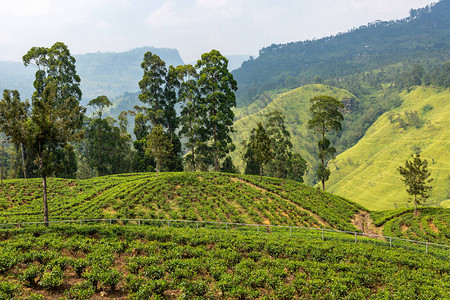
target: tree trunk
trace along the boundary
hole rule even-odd
[[[192,154],[192,163],[194,173],[196,171],[195,162],[195,143],[196,142],[192,141],[192,146],[191,150]],[[189,116],[190,114],[189,123],[189,129],[191,137],[192,137],[192,130],[193,132],[192,125],[192,114],[190,109],[189,111]]]
[[[26,175],[26,167],[24,159],[24,154],[23,143],[21,143],[21,148],[22,160],[22,164],[24,177],[25,179],[27,178]]]
[[[215,165],[215,172],[219,172],[219,164],[218,157],[217,140],[217,125],[215,122],[213,127],[214,131],[214,147]],[[216,114],[216,112],[214,108],[214,117]]]
[[[415,196],[414,200],[415,208],[415,216],[417,216],[417,196],[415,193],[414,197]]]
[[[49,222],[48,224],[49,219],[48,212],[47,195],[47,183],[46,178],[44,175],[42,178],[43,193],[43,197],[44,215],[44,224],[46,227],[49,226]]]
[[[156,176],[158,179],[159,167],[159,161],[157,158],[156,163]]]
[[[3,188],[3,167],[4,169],[3,163],[4,159],[3,157],[4,149],[4,145],[5,141],[3,140],[1,141],[2,145],[2,148],[1,153],[2,151],[1,158],[1,184],[2,190]]]
[[[325,190],[325,180],[326,179],[322,178],[322,188],[324,192]]]
[[[260,165],[260,181],[262,181],[263,170],[263,166],[261,163]]]

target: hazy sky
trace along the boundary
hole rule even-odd
[[[409,9],[423,7],[434,1],[430,0],[77,0],[73,1],[53,0],[0,0],[0,61],[20,61],[22,56],[33,46],[50,46],[57,41],[66,42],[73,55],[101,51],[126,51],[136,47],[147,46],[177,48],[186,62],[198,59],[202,53],[217,49],[223,54],[244,54],[257,55],[259,49],[274,43],[283,43],[323,37],[366,24],[370,21],[400,19],[409,15]]]

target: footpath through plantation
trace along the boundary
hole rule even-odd
[[[395,241],[392,247],[387,239],[358,238],[357,244],[353,236],[327,232],[323,241],[319,229],[342,230],[404,238],[448,245],[450,240],[448,216],[449,209],[421,208],[417,217],[412,209],[372,212],[345,199],[293,181],[264,177],[221,173],[160,173],[158,180],[155,173],[125,174],[81,180],[49,179],[49,221],[92,219],[145,219],[207,221],[261,224],[257,231],[255,227],[214,225],[204,223],[198,228],[192,223],[155,221],[140,224],[125,221],[102,224],[67,225],[53,223],[48,227],[32,225],[13,228],[5,223],[42,221],[42,198],[39,179],[5,180],[0,198],[0,299],[101,299],[179,299],[276,299],[309,298],[388,299],[428,298],[445,299],[450,297],[450,265],[449,248],[423,245]],[[307,227],[314,230],[267,227],[263,225],[277,225]]]

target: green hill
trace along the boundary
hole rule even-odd
[[[324,228],[363,232],[366,233],[413,239],[444,244],[450,244],[450,237],[448,217],[450,210],[439,208],[425,210],[421,208],[420,217],[413,218],[409,210],[375,212],[371,213],[363,207],[340,197],[294,181],[265,177],[261,181],[259,176],[228,174],[224,173],[185,172],[181,173],[161,173],[158,180],[154,173],[126,174],[93,178],[84,180],[49,179],[48,184],[50,221],[67,220],[114,218],[125,219],[159,219],[209,221]],[[42,195],[40,179],[15,179],[4,181],[4,186],[0,193],[0,223],[31,222],[42,222]]]
[[[157,180],[154,173],[107,176],[83,180],[71,180],[53,179],[49,181],[49,203],[50,219],[55,220],[100,218],[130,218],[198,220],[316,227],[335,228],[345,230],[357,230],[351,221],[363,208],[342,198],[331,195],[299,183],[270,178],[265,178],[261,182],[257,176],[235,175],[227,175],[223,173],[163,173]],[[8,180],[4,182],[5,187],[0,195],[0,223],[42,221],[42,196],[39,179],[21,180]]]
[[[433,189],[427,204],[450,207],[450,91],[446,89],[438,89],[417,87],[409,93],[402,93],[403,102],[401,106],[381,116],[369,129],[364,136],[356,145],[337,156],[336,160],[330,163],[331,175],[327,190],[357,202],[370,210],[380,210],[407,206],[408,195],[397,171],[398,166],[403,165],[413,152],[421,152],[421,156],[429,161],[429,168],[434,179],[432,183]]]
[[[446,246],[417,244],[395,239],[374,239],[326,230],[339,229],[372,234],[388,233],[392,236],[448,245],[450,238],[448,217],[450,209],[428,208],[420,210],[419,216],[413,216],[411,209],[368,213],[366,209],[345,199],[293,181],[254,176],[197,172],[193,173],[160,173],[159,178],[152,173],[114,175],[83,180],[48,179],[50,221],[105,218],[103,224],[73,222],[65,225],[53,223],[48,227],[24,224],[11,226],[3,223],[40,221],[42,217],[42,204],[39,179],[5,180],[0,195],[0,257],[0,299],[43,299],[104,299],[243,298],[247,299],[340,298],[371,299],[446,298],[450,297],[449,250]],[[256,227],[195,222],[188,223],[181,220],[256,223],[263,225]],[[288,226],[321,228],[325,230],[307,230]],[[266,227],[271,224],[287,227]],[[148,219],[138,222],[135,218]]]
[[[329,95],[335,97],[340,100],[347,99],[354,99],[357,101],[356,97],[347,91],[340,89],[319,84],[314,84],[301,87],[279,95],[265,107],[261,105],[262,109],[255,108],[255,104],[243,109],[237,110],[238,117],[244,114],[240,111],[258,111],[254,113],[241,118],[234,123],[235,133],[231,134],[237,149],[231,155],[236,165],[241,167],[242,171],[244,167],[242,160],[242,142],[249,138],[251,131],[259,121],[264,123],[266,114],[272,111],[277,110],[281,111],[286,117],[285,123],[287,128],[291,134],[291,141],[293,145],[293,151],[301,154],[303,158],[307,161],[309,167],[315,166],[317,162],[316,154],[317,138],[313,133],[308,130],[307,123],[310,118],[309,113],[309,109],[311,105],[310,99],[319,95]],[[309,183],[313,182],[314,172],[310,172],[305,181]]]
[[[245,61],[241,68],[232,72],[238,83],[237,100],[239,108],[253,102],[255,97],[265,91],[283,88],[294,88],[312,82],[317,75],[326,80],[379,69],[390,65],[399,64],[407,65],[416,62],[431,65],[439,64],[449,59],[448,52],[450,36],[450,0],[441,0],[433,5],[417,10],[411,10],[409,17],[402,20],[390,21],[378,21],[352,29],[345,33],[341,33],[317,40],[293,42],[285,44],[273,44],[260,50],[258,58]]]

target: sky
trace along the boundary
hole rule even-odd
[[[21,61],[21,57],[33,46],[49,47],[58,41],[63,42],[68,46],[72,54],[82,54],[96,52],[120,52],[143,46],[151,46],[159,48],[176,48],[185,62],[195,61],[204,53],[217,48],[223,55],[240,54],[257,56],[259,49],[268,45],[313,39],[331,35],[378,20],[393,20],[408,17],[410,9],[423,7],[433,2],[429,0],[185,0],[78,0],[74,1],[52,0],[0,0],[0,61]]]

